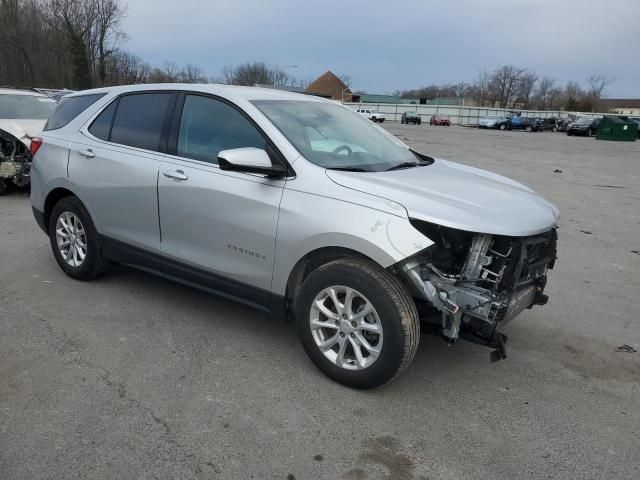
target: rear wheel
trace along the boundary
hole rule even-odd
[[[98,277],[106,271],[109,263],[105,256],[95,227],[85,207],[77,197],[70,196],[62,199],[53,207],[49,221],[48,229],[51,246],[56,260],[63,271],[73,278],[80,280],[88,280]]]
[[[531,126],[527,126],[526,129],[527,132],[532,132],[533,128]]]
[[[0,179],[0,196],[4,195],[6,191],[6,185],[4,180],[2,179]]]
[[[417,350],[420,332],[420,326],[415,304],[406,289],[388,272],[369,261],[357,259],[340,259],[315,269],[305,280],[295,301],[298,332],[307,354],[320,370],[335,381],[354,388],[372,388],[389,382],[411,362]]]
[[[591,137],[592,137],[593,133],[592,134],[592,129],[590,128],[588,128],[586,132],[586,136]]]

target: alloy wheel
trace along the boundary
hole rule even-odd
[[[87,253],[87,239],[85,230],[79,218],[74,214],[68,211],[64,211],[58,218],[56,224],[56,241],[59,252],[66,263],[73,267],[78,267],[82,265],[85,260]]]
[[[383,340],[383,328],[376,310],[368,299],[357,290],[344,286],[332,286],[322,290],[315,298],[312,304],[309,319],[312,336],[317,346],[326,358],[338,367],[349,370],[362,370],[371,366],[378,358],[382,350]]]

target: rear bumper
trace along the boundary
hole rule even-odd
[[[32,207],[33,214],[36,221],[40,228],[48,235],[48,230],[47,227],[46,229],[44,212],[39,211],[39,210],[34,207]]]

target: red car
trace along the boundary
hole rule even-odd
[[[449,117],[435,115],[431,117],[430,121],[430,125],[446,126],[450,126],[451,124]]]

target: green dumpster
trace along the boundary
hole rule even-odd
[[[635,141],[638,130],[638,124],[632,120],[625,116],[619,116],[605,115],[599,123],[596,138],[599,140],[626,141]]]

